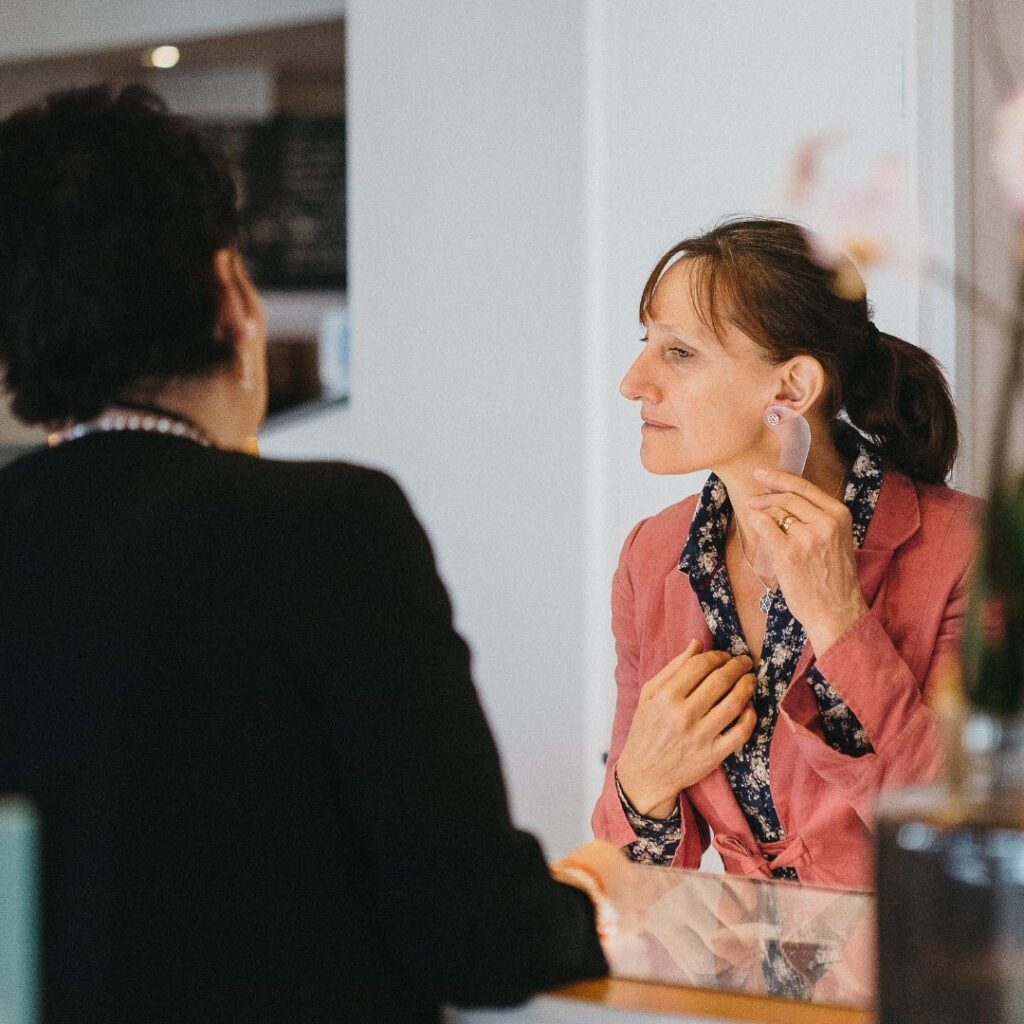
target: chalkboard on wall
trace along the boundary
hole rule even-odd
[[[237,165],[242,180],[243,247],[257,285],[267,289],[346,289],[345,188],[345,146],[344,123],[342,118],[282,116],[266,122],[239,124],[210,123],[203,128]]]

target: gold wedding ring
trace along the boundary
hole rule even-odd
[[[792,525],[798,518],[792,514],[787,514],[778,524],[779,528],[784,534],[788,535],[789,532]]]

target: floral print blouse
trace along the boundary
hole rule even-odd
[[[774,590],[767,615],[762,658],[758,666],[753,704],[759,721],[746,744],[722,763],[727,779],[758,843],[769,843],[784,839],[784,831],[775,807],[770,787],[769,752],[781,698],[792,678],[806,639],[803,627],[790,612],[781,591]],[[679,563],[680,571],[687,574],[713,637],[715,648],[735,655],[750,654],[740,627],[724,559],[725,539],[732,508],[722,481],[712,473],[703,489]],[[850,756],[862,756],[873,750],[861,723],[831,684],[812,666],[806,675],[820,711],[825,739],[834,749]],[[843,500],[852,515],[854,547],[862,547],[881,488],[883,472],[881,457],[864,443],[857,443]],[[670,864],[682,835],[678,806],[670,819],[648,819],[633,808],[619,786],[619,798],[629,822],[639,838],[626,849],[634,862]],[[774,869],[773,876],[797,881],[795,868]]]

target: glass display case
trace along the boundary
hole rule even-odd
[[[871,892],[818,887],[783,881],[636,865],[630,869],[624,888],[613,893],[619,919],[615,934],[604,944],[612,975],[607,981],[578,984],[544,996],[516,1011],[449,1011],[449,1024],[537,1024],[606,1022],[643,1013],[644,1024],[686,1021],[741,1021],[788,1024],[868,1024],[875,995],[875,900]]]
[[[824,888],[765,879],[637,866],[630,874],[630,889],[619,897],[620,919],[617,932],[608,945],[608,954],[615,977],[853,1007],[869,1007],[874,993],[874,900],[869,892]]]

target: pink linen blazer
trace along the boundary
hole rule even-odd
[[[946,487],[919,483],[887,467],[863,548],[854,551],[860,583],[869,610],[815,661],[819,671],[841,695],[868,733],[874,752],[858,758],[840,754],[824,741],[819,712],[805,675],[816,659],[808,642],[781,702],[769,753],[772,796],[786,835],[781,842],[760,846],[754,838],[721,767],[679,795],[683,835],[672,866],[696,868],[709,841],[709,826],[728,872],[770,877],[772,867],[793,866],[803,882],[856,887],[873,887],[873,811],[876,794],[885,787],[932,781],[941,768],[942,754],[936,720],[928,704],[945,660],[956,656],[965,612],[968,574],[974,552],[979,500]],[[617,654],[617,700],[604,787],[591,820],[595,835],[624,847],[637,839],[618,801],[613,774],[644,683],[696,638],[709,650],[714,642],[688,578],[677,567],[698,499],[696,494],[637,524],[626,539],[612,586],[612,622]]]

